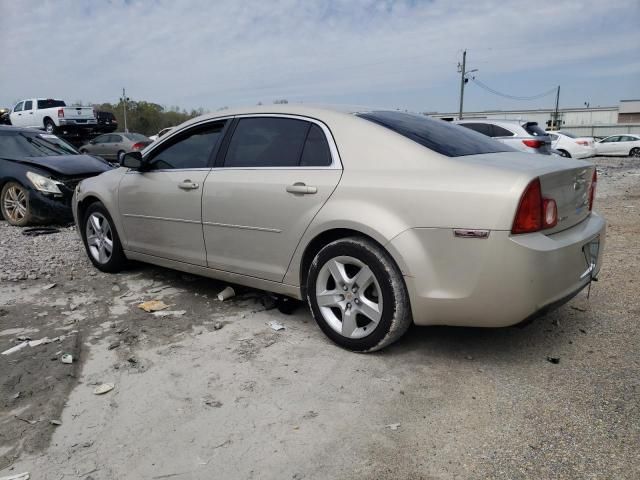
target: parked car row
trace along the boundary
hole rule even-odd
[[[136,133],[114,132],[96,137],[80,147],[80,152],[99,156],[105,159],[119,163],[123,155],[128,152],[141,150],[153,142],[146,136]]]

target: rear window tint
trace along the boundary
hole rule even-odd
[[[130,140],[136,142],[150,142],[149,138],[141,134],[135,133],[125,133],[124,136]]]
[[[48,99],[46,100],[39,100],[37,101],[37,105],[38,109],[42,109],[60,107],[65,107],[66,105],[64,101],[58,100]]]
[[[373,122],[389,129],[435,152],[451,157],[502,152],[514,152],[513,148],[469,129],[440,120],[424,116],[392,111],[377,111],[358,114],[359,117]]]
[[[489,124],[477,123],[462,123],[459,125],[469,129],[490,137],[493,136],[491,130],[490,126]]]
[[[540,128],[536,122],[529,122],[522,125],[523,127],[527,132],[528,133],[533,136],[545,136],[548,134],[541,128]]]

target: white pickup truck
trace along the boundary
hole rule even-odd
[[[97,123],[93,107],[67,107],[64,101],[55,99],[34,98],[20,101],[14,107],[9,116],[12,125],[16,126],[40,128],[45,130],[49,133],[55,133],[59,131],[66,132],[91,129],[96,127]]]

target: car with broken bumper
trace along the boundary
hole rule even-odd
[[[100,271],[117,272],[131,259],[270,291],[306,301],[321,330],[340,346],[357,351],[375,351],[400,338],[411,324],[502,327],[516,324],[564,303],[597,277],[605,240],[605,220],[593,210],[597,175],[593,164],[571,159],[559,162],[549,156],[527,155],[474,131],[424,116],[391,111],[339,111],[288,105],[231,110],[191,119],[142,151],[124,155],[122,167],[79,183],[75,194],[74,215],[91,261]]]
[[[0,216],[15,227],[39,223],[66,223],[72,220],[71,200],[76,184],[86,178],[97,175],[112,168],[108,163],[101,159],[81,154],[73,147],[56,136],[31,129],[14,127],[0,126]]]

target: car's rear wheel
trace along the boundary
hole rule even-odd
[[[117,152],[117,162],[120,163],[122,162],[122,159],[125,154],[125,151],[121,150]]]
[[[640,158],[640,148],[634,148],[630,151],[630,155],[631,157]]]
[[[570,153],[565,150],[559,150],[560,155],[563,157],[567,158],[571,158],[571,157]]]
[[[377,244],[369,239],[357,237],[349,237],[332,242],[320,250],[311,264],[307,281],[307,298],[314,318],[325,334],[339,345],[350,350],[363,352],[378,350],[394,342],[404,334],[412,322],[409,299],[402,275],[389,254]]]
[[[9,224],[16,226],[27,226],[32,220],[32,215],[30,210],[29,193],[25,187],[16,182],[9,182],[5,184],[0,193],[0,207],[2,212],[2,216],[6,219]]]
[[[96,268],[102,271],[111,273],[121,271],[126,264],[127,259],[124,254],[121,243],[112,219],[105,207],[101,203],[97,202],[90,205],[85,212],[82,228],[82,235],[86,250],[89,258]]]
[[[44,120],[44,127],[46,132],[50,134],[56,133],[55,132],[56,127],[54,123],[51,119],[48,118]]]

